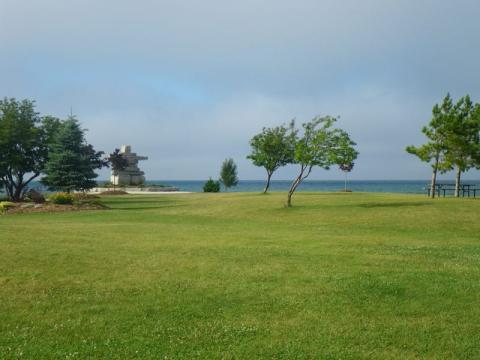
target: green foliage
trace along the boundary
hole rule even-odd
[[[297,131],[293,120],[288,127],[282,125],[274,128],[263,128],[262,132],[254,136],[250,141],[251,151],[247,158],[252,160],[254,165],[265,168],[267,175],[267,179],[264,192],[267,192],[272,174],[279,168],[284,166],[292,162],[294,157],[296,135]]]
[[[108,162],[112,169],[114,175],[117,176],[119,172],[125,169],[128,165],[128,160],[120,153],[120,149],[116,148],[114,152],[110,154],[108,158]]]
[[[332,128],[337,119],[330,116],[321,117],[317,116],[310,121],[302,125],[303,129],[303,133],[301,137],[297,139],[295,149],[293,162],[300,165],[299,174],[293,182],[288,193],[287,202],[286,206],[291,206],[291,197],[301,182],[309,176],[315,165],[328,171],[332,165],[344,166],[348,164],[353,164],[358,155],[358,151],[355,150],[356,143],[351,140],[347,132],[341,129]]]
[[[237,169],[237,167],[233,159],[229,158],[230,159],[225,159],[223,163],[222,164],[220,175],[220,180],[223,184],[226,190],[231,187],[236,186],[238,182]]]
[[[45,138],[45,133],[41,125],[41,120],[38,113],[34,110],[34,101],[28,100],[17,101],[14,97],[10,99],[4,98],[0,103],[0,182],[4,185],[8,198],[14,201],[20,201],[23,197],[31,181],[40,175],[45,163],[47,155],[47,148]]]
[[[75,202],[75,198],[74,194],[63,192],[59,192],[51,195],[49,197],[50,202],[60,205],[71,205]]]
[[[0,212],[4,212],[8,211],[8,209],[16,206],[15,203],[7,201],[0,201]]]
[[[406,151],[416,156],[422,161],[430,163],[433,170],[432,183],[431,187],[434,188],[437,171],[444,173],[453,169],[457,171],[456,183],[457,187],[457,197],[460,184],[460,177],[462,173],[472,168],[480,168],[480,105],[473,103],[468,95],[459,99],[455,104],[448,93],[441,105],[436,104],[433,108],[432,113],[432,118],[429,124],[421,129],[429,141],[419,147],[411,146],[406,147]],[[435,193],[431,190],[433,197]]]
[[[214,180],[210,178],[204,185],[203,187],[203,191],[206,192],[211,192],[216,193],[220,191],[220,182],[218,181],[214,181]]]
[[[75,117],[71,117],[62,123],[57,135],[53,138],[44,172],[45,176],[41,182],[50,188],[49,189],[69,192],[75,190],[87,190],[96,186],[96,181],[94,180],[97,176],[94,170],[102,167],[106,164],[102,158],[103,152],[96,152],[91,145],[85,142],[84,133]]]
[[[108,164],[111,166],[114,177],[118,176],[119,172],[125,169],[128,165],[128,160],[120,153],[120,149],[116,148],[113,153],[110,154],[107,160]],[[115,180],[113,184],[114,191],[116,187],[116,185]]]

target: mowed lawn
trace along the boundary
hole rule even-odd
[[[383,194],[301,193],[294,196],[294,208],[284,209],[285,194],[194,194],[159,196],[128,196],[103,198],[110,210],[61,213],[0,216],[0,359],[7,359],[334,359],[480,359],[480,199],[428,199],[423,196]]]

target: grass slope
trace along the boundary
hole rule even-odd
[[[112,197],[103,199],[112,210],[86,212],[0,216],[0,359],[102,358],[109,359],[255,359],[472,359],[480,356],[480,201],[471,199],[439,199],[432,201],[420,196],[407,195],[303,193],[295,195],[293,209],[283,209],[284,194],[261,195],[243,193]]]

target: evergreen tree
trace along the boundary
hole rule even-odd
[[[468,95],[458,100],[452,110],[451,121],[448,123],[446,137],[446,145],[445,160],[447,165],[455,169],[455,197],[459,197],[461,184],[461,174],[480,165],[480,114],[479,105],[473,103]]]
[[[452,169],[452,166],[445,159],[447,148],[448,129],[453,120],[453,101],[448,93],[441,105],[435,104],[432,110],[432,118],[427,126],[422,127],[422,131],[427,138],[428,142],[418,147],[412,146],[408,146],[405,150],[409,153],[417,156],[420,160],[431,164],[432,170],[432,175],[430,187],[430,197],[434,198],[435,196],[437,173],[439,172],[443,173]]]
[[[224,161],[221,168],[220,179],[220,180],[223,184],[226,190],[231,187],[237,185],[238,181],[237,172],[237,168],[235,163],[233,159],[229,158]]]
[[[210,178],[204,185],[203,187],[203,191],[206,192],[212,192],[216,193],[220,191],[220,182],[218,181],[214,181],[214,180]]]
[[[84,191],[92,188],[96,186],[96,182],[94,179],[98,176],[94,171],[106,165],[102,158],[103,152],[98,152],[94,150],[93,146],[85,142],[84,133],[75,117],[70,117],[62,123],[57,134],[52,141],[50,148],[47,162],[44,170],[45,176],[41,181],[52,190],[59,190],[68,192],[76,190]]]

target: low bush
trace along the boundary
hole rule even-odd
[[[38,191],[34,189],[30,189],[26,194],[26,199],[31,201],[37,204],[43,204],[45,201],[45,197]]]
[[[203,187],[203,191],[206,192],[212,192],[216,193],[220,191],[220,183],[219,181],[215,181],[210,178],[204,185]]]
[[[12,202],[6,201],[1,201],[0,204],[0,212],[3,212],[1,213],[8,211],[8,209],[16,206],[16,204]]]
[[[75,198],[73,194],[61,192],[57,193],[56,193],[49,196],[49,200],[54,204],[61,205],[71,205],[75,202]]]

